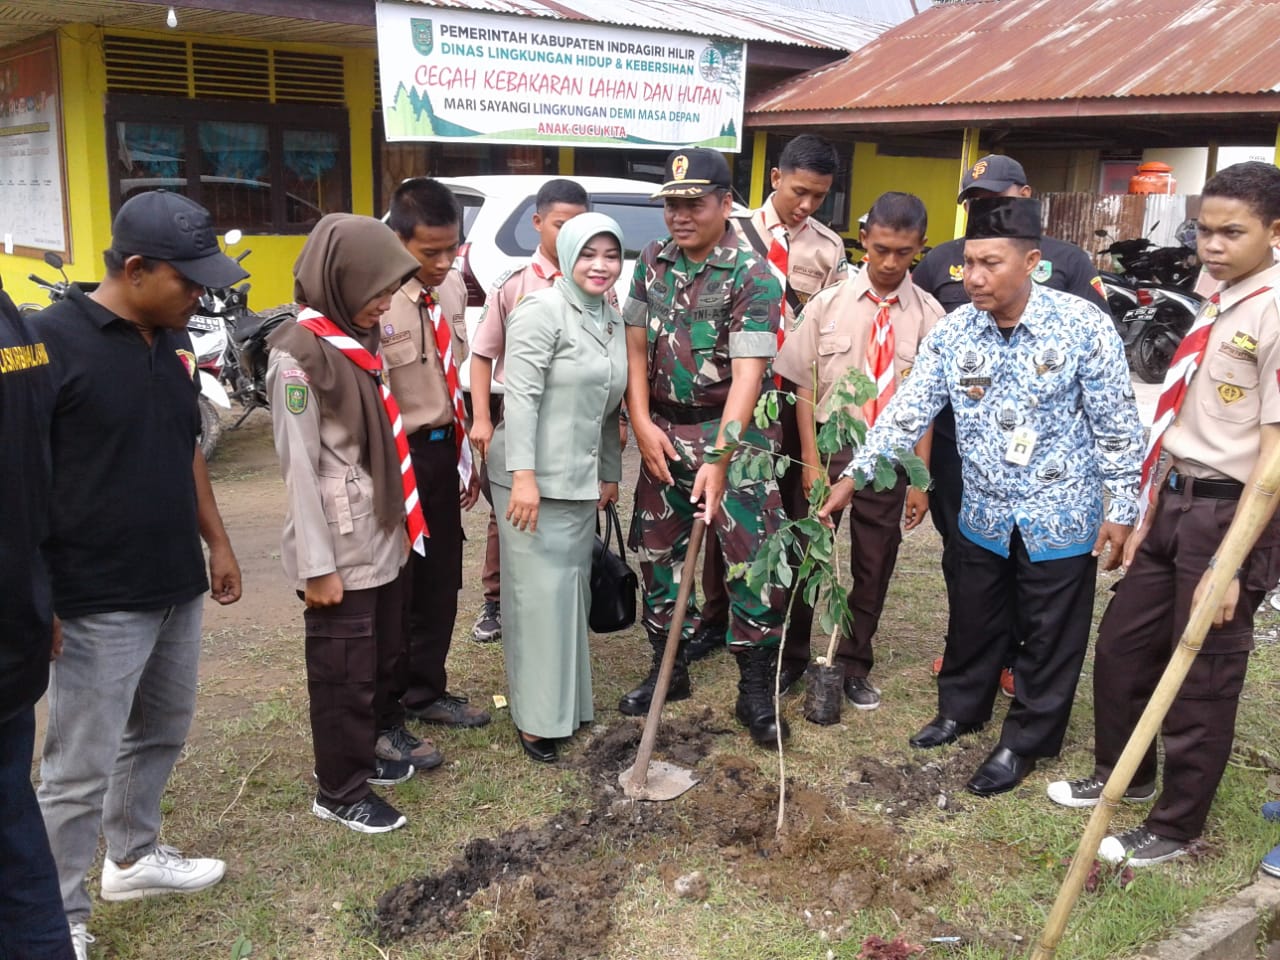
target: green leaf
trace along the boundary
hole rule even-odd
[[[233,943],[231,949],[231,960],[243,960],[251,955],[252,948],[252,942],[241,933]]]
[[[704,452],[703,459],[705,463],[715,463],[723,459],[727,452],[727,447],[711,447]]]
[[[769,420],[774,421],[778,419],[779,413],[778,396],[777,391],[770,391],[767,395],[767,411]]]
[[[923,461],[913,452],[899,448],[894,452],[907,473],[910,485],[918,489],[925,490],[929,488],[931,480],[929,472]]]
[[[774,466],[774,474],[776,478],[781,478],[790,468],[792,464],[792,458],[785,455],[778,458]]]
[[[829,636],[833,632],[835,625],[835,620],[830,611],[825,609],[820,613],[819,623],[821,631],[824,635]]]
[[[723,430],[725,438],[728,444],[735,444],[739,443],[741,439],[742,427],[741,423],[735,420],[732,420],[723,425]]]
[[[778,580],[782,587],[789,588],[793,582],[793,572],[789,564],[783,563],[778,566],[776,571]]]
[[[881,491],[890,489],[896,485],[898,477],[894,464],[884,457],[879,457],[876,462],[873,485],[875,490]]]

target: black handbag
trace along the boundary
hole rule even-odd
[[[637,576],[626,561],[620,522],[615,505],[611,503],[606,507],[604,538],[597,534],[594,540],[590,578],[590,604],[588,614],[589,628],[596,633],[610,633],[625,629],[635,624],[638,583]],[[616,534],[618,553],[609,548]]]

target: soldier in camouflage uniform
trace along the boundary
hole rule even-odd
[[[648,711],[677,596],[679,577],[694,522],[705,521],[717,535],[727,564],[751,561],[784,519],[778,486],[773,479],[750,481],[726,488],[728,462],[704,463],[704,451],[725,443],[724,425],[733,420],[743,424],[746,440],[777,450],[777,427],[760,432],[752,423],[752,411],[770,372],[782,310],[782,289],[766,262],[741,245],[727,221],[731,208],[728,166],[721,153],[694,147],[668,156],[666,182],[660,192],[671,237],[651,242],[641,253],[624,311],[629,359],[627,403],[643,464],[637,486],[632,541],[639,553],[644,584],[644,624],[654,649],[653,666],[646,680],[620,700],[620,711],[635,716]],[[774,715],[773,680],[786,596],[779,584],[754,594],[740,578],[730,581],[730,650],[738,656],[740,675],[737,716],[758,743],[772,743],[786,723]],[[686,699],[692,691],[682,650],[673,673],[668,700]]]

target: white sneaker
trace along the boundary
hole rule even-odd
[[[69,923],[70,935],[76,960],[88,960],[88,944],[95,943],[95,938],[87,932],[85,922]]]
[[[126,869],[119,868],[109,857],[104,858],[101,886],[101,898],[108,901],[121,901],[171,893],[193,893],[207,888],[217,883],[224,875],[225,863],[217,858],[186,859],[172,846],[158,845],[153,851]]]

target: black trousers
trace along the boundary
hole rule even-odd
[[[960,567],[954,545],[959,538],[959,516],[963,494],[963,484],[961,460],[954,438],[954,416],[948,404],[935,420],[935,431],[930,462],[930,470],[933,487],[930,493],[929,506],[931,520],[943,542],[941,566],[949,604],[958,590],[962,589]],[[1015,634],[1010,636],[1008,649],[1002,660],[1001,666],[1014,667],[1019,645],[1018,638]],[[941,432],[936,427],[939,421],[949,422],[950,434],[945,427]]]
[[[0,720],[0,957],[18,960],[74,960],[56,867],[30,777],[35,731],[35,709],[29,705],[7,719]]]
[[[426,708],[445,693],[447,686],[446,663],[456,619],[462,579],[462,554],[463,542],[456,441],[452,438],[428,443],[426,431],[418,431],[409,437],[410,451],[429,537],[425,540],[425,557],[411,551],[409,563],[407,646],[405,669],[395,692],[406,708]]]
[[[1025,757],[1046,757],[1058,754],[1066,729],[1090,631],[1097,560],[1090,555],[1031,562],[1016,526],[1005,559],[959,535],[954,541],[957,562],[964,573],[964,586],[951,599],[948,636],[942,669],[938,678],[940,714],[963,723],[983,723],[990,719],[1009,636],[1016,634],[1024,639],[1018,662],[1018,689],[1003,726],[999,743]]]
[[[960,457],[953,436],[939,431],[936,425],[945,416],[950,419],[954,431],[954,419],[948,405],[935,421],[935,430],[930,459],[930,472],[933,485],[929,498],[929,510],[932,523],[942,540],[943,548],[941,567],[949,600],[954,594],[958,579],[954,543],[959,537],[959,515],[963,491],[963,486]]]
[[[373,774],[374,750],[378,731],[403,723],[404,712],[392,690],[403,670],[406,572],[403,568],[398,579],[377,588],[345,591],[342,602],[332,607],[308,609],[304,611],[306,665],[316,777],[321,795],[344,805],[356,802],[368,794],[367,779]]]
[[[1124,579],[1118,582],[1099,629],[1094,668],[1095,723],[1095,775],[1108,778],[1161,677],[1189,619],[1193,593],[1234,516],[1237,502],[1195,497],[1165,489],[1156,504],[1153,524]],[[1280,519],[1274,519],[1246,560],[1235,617],[1209,633],[1161,727],[1165,761],[1162,790],[1145,823],[1157,835],[1186,842],[1200,837],[1215,793],[1231,754],[1238,702],[1253,644],[1253,613],[1280,575]],[[1134,784],[1155,782],[1158,757],[1154,741],[1135,774]]]

